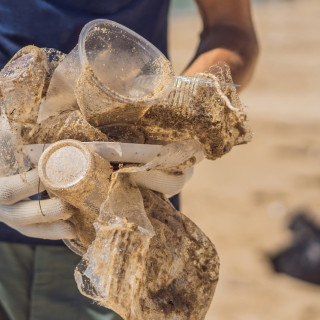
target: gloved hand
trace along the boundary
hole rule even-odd
[[[57,198],[37,201],[33,200],[25,200],[30,196],[45,190],[41,183],[39,189],[39,177],[36,168],[24,174],[24,180],[21,175],[16,175],[8,177],[0,177],[0,220],[21,233],[30,237],[56,240],[59,239],[71,239],[75,237],[74,227],[68,220],[77,209]],[[174,195],[181,191],[184,184],[192,175],[192,167],[178,175],[174,175],[158,170],[133,173],[132,178],[137,184],[168,195]]]
[[[192,166],[203,159],[203,154],[202,149],[199,144],[194,141],[184,141],[179,143],[175,143],[166,146],[128,143],[100,142],[96,142],[88,143],[87,146],[93,151],[99,154],[111,162],[122,163],[137,163],[143,165],[137,170],[130,168],[126,170],[120,170],[130,173],[131,179],[138,185],[171,196],[180,193],[184,185],[191,177],[193,173],[193,168]],[[182,164],[194,155],[196,155],[194,164],[189,165]]]
[[[37,201],[27,199],[32,195],[44,191],[43,185],[39,182],[38,169],[34,169],[22,175],[15,175],[7,177],[0,177],[0,220],[21,233],[27,236],[38,238],[51,239],[71,239],[75,238],[75,232],[74,227],[68,219],[72,216],[77,209],[57,198]],[[163,170],[156,170],[136,172],[131,173],[132,179],[139,185],[171,196],[180,192],[186,181],[192,176],[193,168],[187,169],[173,173],[169,173]],[[127,161],[126,158],[129,152],[127,144],[122,144],[121,157],[126,162],[130,162],[130,155]],[[150,155],[146,156],[143,152],[139,154],[139,163],[147,163],[150,159]]]
[[[56,240],[57,239],[71,239],[75,237],[75,233],[73,225],[67,219],[72,216],[76,209],[57,198],[37,201],[28,200],[29,195],[30,196],[45,190],[41,183],[39,189],[39,176],[36,168],[22,175],[15,175],[7,177],[0,177],[0,221],[5,223],[23,234],[30,237],[40,238]]]
[[[183,141],[177,142],[163,146],[158,146],[144,145],[145,150],[141,150],[142,146],[136,145],[134,149],[136,156],[133,162],[144,164],[136,170],[126,170],[127,172],[131,172],[131,179],[135,181],[138,186],[142,186],[165,194],[169,196],[172,196],[179,193],[182,189],[185,183],[192,177],[193,171],[193,166],[199,162],[204,158],[203,150],[198,142],[191,140],[187,140]],[[124,158],[130,159],[130,150],[130,145],[126,144],[121,144],[122,148],[121,152]]]

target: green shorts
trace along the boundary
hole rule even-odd
[[[77,288],[73,275],[75,266],[79,262],[80,258],[65,247],[36,245],[15,244],[3,242],[0,242],[0,320],[121,320],[121,318],[111,311],[107,309],[100,307],[89,299],[81,295]]]

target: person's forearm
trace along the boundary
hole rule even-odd
[[[249,81],[258,55],[258,45],[251,19],[250,10],[250,2],[247,0],[226,0],[223,2],[216,0],[198,0],[199,9],[203,20],[203,30],[201,34],[200,41],[196,54],[190,65],[185,71],[185,75],[191,75],[200,72],[208,71],[210,66],[220,61],[225,62],[230,66],[234,82],[243,86]]]

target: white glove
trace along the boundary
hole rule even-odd
[[[32,195],[44,191],[44,187],[40,183],[37,168],[24,174],[0,178],[0,220],[21,233],[27,236],[38,238],[51,239],[71,239],[75,238],[75,232],[74,227],[68,219],[72,216],[76,209],[72,206],[56,198],[46,200],[34,201],[25,199]],[[174,174],[160,168],[176,168],[178,163],[182,163],[190,156],[183,151],[190,145],[193,148],[189,141],[184,145],[174,145],[163,148],[159,146],[138,145],[121,143],[97,143],[89,144],[94,150],[106,158],[110,161],[136,163],[144,164],[145,170],[131,171],[131,178],[139,185],[171,196],[180,192],[185,183],[192,176],[193,168],[187,166],[186,168],[172,171]],[[36,164],[42,151],[40,151],[43,146],[29,146],[29,155],[35,164]],[[158,165],[164,163],[166,165]]]
[[[37,168],[24,174],[0,178],[0,220],[21,233],[27,236],[38,238],[51,239],[71,239],[75,238],[75,232],[73,224],[68,220],[77,209],[57,198],[37,201],[33,200],[25,200],[30,196],[38,193],[44,191],[44,187],[40,184]],[[131,172],[132,179],[139,185],[171,196],[180,192],[186,181],[191,177],[193,170],[191,167],[184,170],[173,171],[176,173],[169,173],[164,170],[159,170],[155,169],[136,172]],[[161,151],[160,146],[146,147],[139,146],[141,152],[137,152],[137,146],[130,144],[115,144],[102,143],[102,150],[93,150],[99,153],[109,152],[111,154],[101,154],[112,161],[136,163],[146,163],[151,164],[154,159],[158,160],[161,155]],[[34,156],[36,163],[40,153],[32,156]]]
[[[76,209],[57,198],[37,201],[35,200],[23,200],[30,196],[38,193],[44,191],[44,187],[40,184],[37,169],[34,169],[22,175],[16,175],[8,177],[0,177],[0,220],[21,233],[30,237],[56,240],[57,239],[71,239],[75,237],[75,233],[73,225],[67,220],[71,217]],[[191,177],[193,169],[189,168],[180,174],[176,175],[170,174],[160,170],[145,171],[132,173],[132,179],[139,185],[171,196],[180,192],[186,181]]]
[[[17,175],[6,177],[0,177],[0,221],[5,223],[16,230],[25,235],[31,237],[56,240],[57,239],[71,239],[75,237],[75,233],[73,225],[67,220],[72,216],[76,209],[64,202],[56,198],[38,201],[33,200],[23,200],[30,196],[45,190],[41,184],[39,189],[39,178],[37,168],[24,174],[22,179],[21,175]]]
[[[155,170],[131,173],[131,176],[138,186],[142,186],[150,189],[156,191],[163,193],[169,196],[172,196],[179,193],[182,189],[184,185],[192,176],[193,172],[193,168],[189,168],[185,170],[175,174],[171,174],[161,170]]]

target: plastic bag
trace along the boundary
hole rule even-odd
[[[219,261],[215,247],[199,228],[180,212],[176,211],[167,198],[156,192],[146,189],[137,187],[130,179],[127,173],[118,172],[113,178],[106,202],[101,208],[101,213],[94,224],[96,231],[96,238],[82,259],[75,272],[75,277],[79,290],[85,295],[95,300],[100,304],[113,310],[124,318],[133,320],[142,319],[154,320],[183,319],[203,319],[210,305],[218,279]]]

